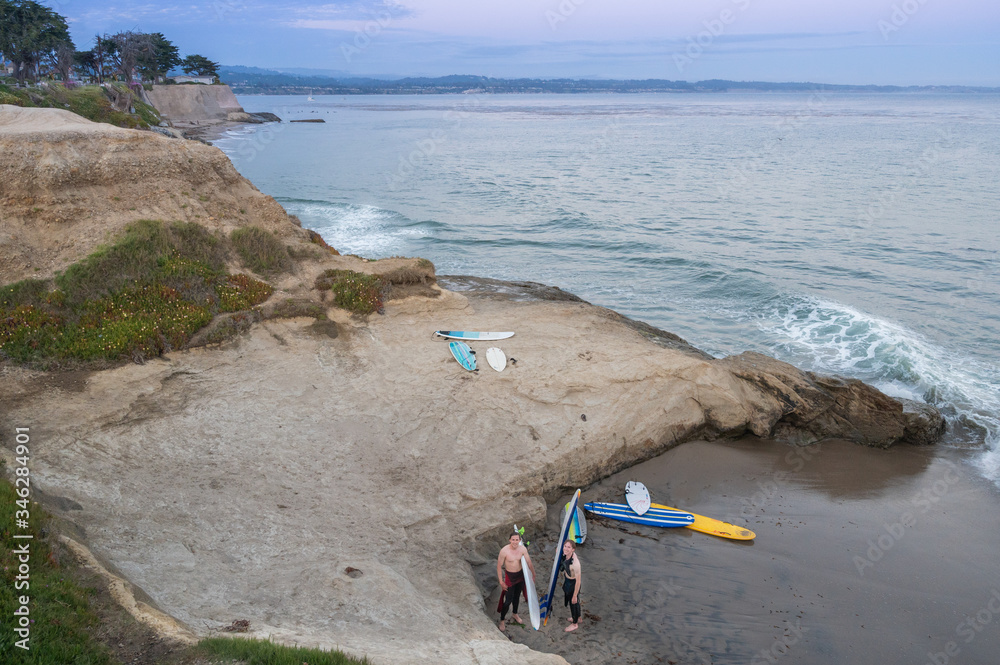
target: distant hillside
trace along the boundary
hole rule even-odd
[[[375,78],[310,75],[238,66],[222,66],[219,77],[238,94],[442,94],[467,92],[500,93],[564,93],[732,92],[737,91],[772,92],[808,92],[818,90],[834,92],[1000,92],[1000,88],[978,88],[963,86],[910,86],[834,85],[806,82],[775,82],[712,80],[694,82],[657,79],[631,80],[597,79],[506,79],[469,75],[453,75],[438,77],[410,77],[391,80]]]

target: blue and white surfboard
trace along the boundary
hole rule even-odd
[[[469,346],[463,342],[454,341],[449,343],[449,347],[453,355],[460,365],[467,370],[472,371],[476,370],[476,359]]]
[[[513,332],[481,332],[459,331],[435,331],[435,335],[446,338],[463,340],[480,341],[493,341],[505,339],[512,337],[515,333]]]
[[[627,505],[595,502],[585,504],[585,510],[596,515],[622,521],[645,525],[663,527],[684,527],[694,523],[694,516],[690,513],[682,511],[651,508],[643,515],[639,515]]]

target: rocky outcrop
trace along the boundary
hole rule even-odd
[[[45,277],[88,254],[129,223],[141,219],[194,221],[224,233],[243,225],[258,225],[287,238],[303,237],[305,232],[293,224],[279,204],[242,178],[221,150],[193,141],[177,141],[151,132],[125,129],[92,122],[65,110],[24,108],[0,104],[0,285],[28,277]]]
[[[834,436],[873,446],[933,441],[941,422],[932,408],[903,404],[858,381],[814,375],[756,353],[715,360],[674,336],[548,287],[464,278],[465,292],[424,284],[386,304],[385,315],[363,319],[347,315],[309,291],[316,270],[334,266],[385,274],[400,270],[399,263],[366,262],[317,249],[316,265],[300,273],[297,297],[311,297],[327,310],[324,330],[307,317],[261,321],[243,336],[222,346],[172,353],[161,359],[91,374],[51,375],[0,364],[0,428],[31,427],[33,484],[46,493],[54,510],[88,536],[90,548],[165,611],[197,633],[247,618],[255,634],[298,644],[341,648],[381,663],[561,663],[562,659],[513,644],[494,628],[470,563],[481,563],[476,539],[524,523],[543,529],[547,498],[586,484],[685,442],[751,433],[803,444]],[[45,116],[49,129],[0,109],[0,194],[7,198],[1,231],[20,255],[3,265],[2,279],[60,269],[131,218],[181,215],[197,199],[200,212],[191,219],[222,229],[244,222],[232,209],[246,205],[257,221],[292,241],[303,236],[276,204],[239,177],[219,152],[206,146],[113,128],[84,129],[57,112]],[[435,329],[515,330],[500,346],[518,362],[503,372],[466,372],[455,363]],[[106,201],[114,192],[131,193],[135,216]],[[162,186],[164,176],[190,194],[180,200]],[[462,277],[443,282],[462,289]]]
[[[755,393],[753,414],[746,426],[755,435],[805,444],[831,438],[846,439],[863,445],[884,448],[900,441],[922,444],[935,442],[944,431],[944,418],[931,406],[897,400],[858,380],[823,376],[801,371],[793,366],[755,352],[747,352],[718,362],[751,386]]]

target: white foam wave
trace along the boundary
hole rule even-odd
[[[408,242],[414,238],[430,233],[427,229],[412,225],[411,220],[396,212],[370,205],[342,204],[319,202],[289,201],[282,204],[288,212],[299,217],[305,226],[319,232],[325,241],[342,253],[357,254],[371,259],[407,253]]]
[[[977,360],[941,346],[902,326],[840,304],[809,297],[797,296],[784,298],[770,311],[761,316],[759,326],[771,342],[771,350],[777,355],[819,372],[834,373],[865,379],[891,396],[925,401],[939,407],[949,419],[954,441],[967,443],[977,440],[987,445],[980,461],[984,473],[1000,485],[1000,367]]]

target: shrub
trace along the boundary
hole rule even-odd
[[[384,295],[386,284],[379,276],[347,270],[326,270],[317,280],[317,288],[328,288],[333,292],[335,306],[357,314],[366,315],[376,312],[382,313]]]
[[[273,291],[272,286],[241,274],[227,276],[225,282],[215,286],[219,299],[219,309],[223,312],[234,312],[244,310],[267,300]]]
[[[291,259],[283,243],[273,235],[259,227],[251,226],[234,230],[230,237],[245,266],[257,273],[263,275],[271,275],[291,270]]]

